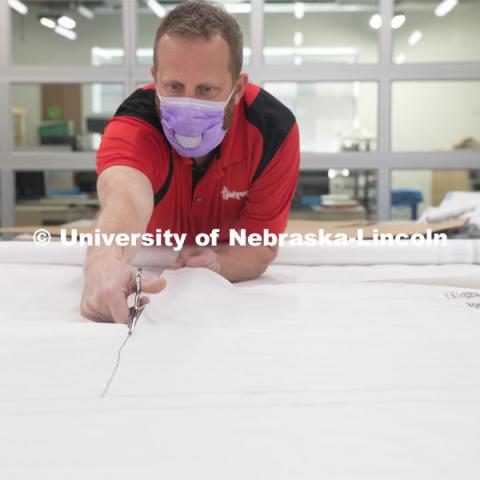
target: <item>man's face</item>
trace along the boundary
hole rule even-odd
[[[234,106],[239,102],[249,78],[244,74],[234,81],[229,68],[229,51],[228,44],[219,34],[208,41],[202,38],[185,38],[165,34],[159,39],[157,47],[157,66],[152,68],[152,73],[160,96],[175,96],[218,101],[225,101],[235,87],[235,92],[225,110],[225,121],[224,128],[228,128],[231,122]]]

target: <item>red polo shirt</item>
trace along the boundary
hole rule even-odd
[[[155,106],[155,90],[153,84],[137,90],[124,101],[106,127],[97,156],[97,174],[114,165],[123,165],[135,168],[144,173],[150,181],[155,196],[153,212],[146,231],[153,234],[156,229],[187,234],[187,243],[194,243],[195,235],[201,232],[210,233],[213,228],[220,228],[220,241],[228,240],[229,229],[244,229],[249,233],[263,233],[263,228],[278,234],[284,232],[292,199],[296,188],[299,171],[299,135],[297,123],[291,111],[259,86],[248,84],[241,102],[236,106],[232,123],[206,172],[192,190],[192,158],[181,156],[170,146],[164,135]]]

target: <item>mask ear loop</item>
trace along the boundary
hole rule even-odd
[[[234,85],[231,91],[229,96],[225,102],[224,107],[226,107],[230,101],[232,97],[234,92],[235,92],[235,85]]]
[[[224,130],[228,130],[224,128],[225,126],[226,119],[225,117],[226,113],[226,109],[235,91],[235,85],[234,85],[231,91],[229,96],[225,102],[223,111],[224,119],[223,117],[222,128]]]

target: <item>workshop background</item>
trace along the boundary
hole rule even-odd
[[[301,134],[301,175],[290,218],[329,220],[361,219],[386,220],[417,220],[427,207],[438,205],[448,191],[480,191],[480,1],[476,0],[385,0],[271,1],[253,0],[224,2],[225,8],[237,18],[245,37],[245,70],[253,82],[261,85],[287,105],[297,117]],[[125,97],[138,87],[151,82],[150,71],[154,33],[162,17],[178,3],[155,0],[0,0],[0,132],[1,226],[58,225],[94,217],[99,207],[95,191],[95,156],[105,124]]]

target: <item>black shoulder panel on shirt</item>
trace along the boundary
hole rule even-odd
[[[170,145],[166,139],[155,106],[155,89],[148,90],[138,89],[129,96],[120,106],[116,111],[115,116],[122,116],[135,117],[148,123],[158,129],[166,143],[169,154],[169,169],[167,177],[160,189],[154,195],[154,206],[156,206],[163,198],[167,192],[171,182],[173,174],[173,157]]]
[[[263,138],[263,149],[261,159],[253,178],[254,182],[264,170],[273,158],[288,135],[295,122],[295,118],[291,111],[278,100],[270,94],[261,88],[259,93],[251,105],[245,107],[245,113],[247,121],[259,129]]]
[[[123,102],[117,110],[114,116],[126,116],[138,118],[149,123],[163,133],[159,117],[155,107],[155,89],[138,89],[126,99]]]
[[[173,173],[173,157],[171,149],[170,148],[168,149],[169,153],[169,171],[166,179],[163,184],[157,192],[155,193],[154,198],[154,208],[161,201],[167,192],[169,188],[172,179]]]

